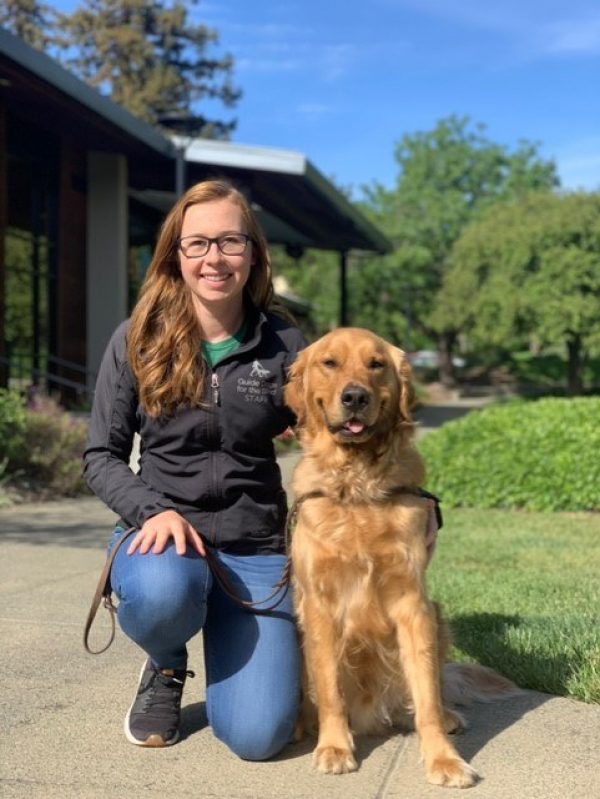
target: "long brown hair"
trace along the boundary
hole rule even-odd
[[[179,265],[177,241],[181,233],[185,212],[192,205],[228,198],[239,205],[248,234],[252,241],[254,258],[245,290],[255,308],[266,309],[271,305],[273,294],[271,262],[267,243],[248,201],[240,191],[226,181],[210,180],[195,184],[180,198],[164,220],[151,263],[144,281],[138,301],[132,313],[128,333],[128,358],[138,383],[140,402],[148,414],[155,417],[171,414],[181,404],[201,406],[206,380],[206,369],[201,355],[201,332],[192,302],[191,292],[183,280]]]

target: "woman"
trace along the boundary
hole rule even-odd
[[[192,187],[176,204],[164,222],[141,295],[131,317],[116,330],[105,353],[98,378],[84,469],[91,489],[121,517],[111,543],[112,549],[128,527],[137,530],[128,547],[120,547],[112,568],[111,584],[120,601],[118,615],[122,630],[147,653],[134,700],[124,722],[128,741],[141,746],[168,746],[178,741],[182,690],[187,676],[187,642],[202,628],[207,683],[206,700],[208,720],[215,734],[242,758],[261,760],[275,755],[290,740],[296,719],[300,680],[300,658],[289,593],[277,610],[262,616],[251,615],[229,599],[214,578],[203,555],[211,546],[238,594],[255,602],[269,596],[284,570],[283,537],[286,501],[271,440],[295,421],[281,398],[287,370],[305,343],[300,331],[268,310],[274,292],[267,244],[245,197],[230,184],[210,180]],[[140,471],[135,475],[128,466],[134,432],[141,436]]]

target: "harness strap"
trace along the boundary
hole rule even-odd
[[[441,501],[437,496],[421,488],[417,489],[419,497],[420,496],[434,501],[434,512],[435,512],[438,529],[438,531],[442,529],[443,525],[443,517],[440,505]]]
[[[434,503],[434,508],[438,530],[443,527],[443,518],[440,505],[441,501],[439,497],[421,488],[416,488],[401,486],[397,486],[391,488],[379,502],[384,502],[394,496],[407,493],[432,500]],[[328,495],[321,490],[316,489],[299,496],[293,503],[286,520],[285,531],[286,550],[289,552],[289,543],[291,536],[291,529],[296,520],[300,508],[304,501],[314,498],[326,498]]]
[[[288,512],[284,530],[284,536],[286,551],[288,554],[288,566],[291,571],[291,564],[289,559],[290,553],[291,532],[296,523],[298,514],[301,506],[306,500],[314,498],[323,498],[328,497],[322,490],[314,490],[301,495],[293,501],[292,505]]]

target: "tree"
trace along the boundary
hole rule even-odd
[[[365,258],[352,265],[349,276],[349,295],[350,317],[354,325],[371,329],[379,335],[407,350],[421,349],[427,347],[428,341],[422,330],[415,327],[415,310],[420,302],[430,260],[429,251],[421,247],[408,245],[396,250],[392,255]]]
[[[339,254],[311,249],[306,250],[300,259],[293,258],[286,254],[283,248],[273,247],[273,264],[274,274],[284,276],[293,292],[309,302],[311,306],[310,317],[317,337],[336,327],[339,320],[340,292],[339,287]]]
[[[420,334],[437,343],[440,359],[440,377],[448,386],[453,383],[452,353],[460,328],[447,314],[441,314],[438,294],[448,267],[452,246],[468,223],[492,203],[520,196],[533,189],[555,187],[558,183],[554,162],[540,159],[536,145],[522,140],[514,152],[486,138],[484,124],[472,125],[470,119],[451,116],[438,122],[432,131],[407,135],[397,144],[395,156],[400,169],[396,187],[390,191],[378,184],[368,187],[364,209],[396,244],[396,250],[387,259],[387,267],[396,277],[389,289],[391,301],[398,312],[403,313],[407,294],[410,300],[412,323]]]
[[[533,194],[514,202],[493,208],[465,229],[453,248],[451,262],[439,298],[448,316],[467,330],[475,343],[501,346],[519,337],[535,337],[541,346],[565,346],[567,367],[566,383],[569,394],[580,394],[583,389],[582,371],[585,355],[600,352],[600,194],[542,192]]]
[[[45,50],[51,40],[48,31],[51,24],[51,11],[48,6],[35,0],[3,0],[0,10],[0,26],[18,36],[31,46],[40,50]]]
[[[64,34],[56,40],[66,65],[81,78],[146,122],[169,129],[173,120],[185,126],[185,134],[226,139],[235,126],[235,120],[225,122],[207,119],[197,112],[198,104],[207,100],[217,100],[231,108],[239,98],[240,93],[231,83],[233,62],[231,57],[212,58],[207,55],[210,46],[218,42],[218,32],[203,25],[192,23],[188,18],[188,5],[197,5],[197,1],[167,0],[86,0],[72,15],[59,15],[59,22]]]

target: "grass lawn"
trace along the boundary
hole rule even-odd
[[[572,513],[534,513],[465,509],[445,510],[445,523],[429,574],[430,594],[442,604],[454,636],[453,659],[477,661],[495,668],[523,687],[591,702],[600,702],[600,514]]]

